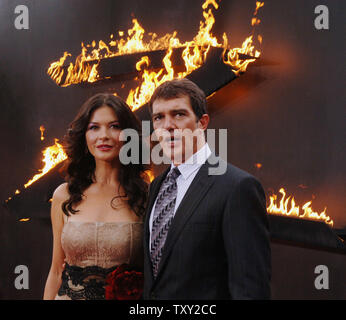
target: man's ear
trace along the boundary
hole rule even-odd
[[[207,114],[203,114],[201,118],[198,121],[198,128],[203,130],[203,131],[207,129],[210,119],[209,115]]]

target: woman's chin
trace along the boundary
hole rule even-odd
[[[100,155],[98,154],[94,156],[95,160],[95,161],[99,161],[112,163],[117,161],[119,157],[120,156],[112,154],[106,155],[108,154],[104,154]]]

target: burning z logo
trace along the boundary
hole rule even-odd
[[[319,5],[315,7],[315,11],[314,9],[315,14],[319,14],[315,19],[314,24],[316,29],[319,30],[323,29],[328,30],[329,28],[329,11],[327,6],[325,5]]]
[[[17,5],[14,11],[15,14],[20,14],[15,18],[14,23],[14,25],[17,30],[25,29],[29,29],[29,11],[27,6],[23,5]]]

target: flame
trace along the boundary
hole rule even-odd
[[[154,172],[150,169],[148,169],[143,172],[141,176],[142,176],[142,178],[146,183],[150,184],[155,178]]]
[[[241,48],[234,48],[229,50],[228,53],[224,52],[224,63],[229,65],[235,70],[234,72],[238,75],[241,73],[246,71],[248,65],[253,62],[260,56],[260,52],[255,49],[253,42],[253,34],[244,41]],[[259,9],[264,6],[264,2],[256,1],[256,6],[251,22],[252,27],[254,27],[259,24],[260,24],[261,20],[256,17]],[[256,59],[251,59],[243,60],[239,58],[239,54],[242,54],[255,57]],[[228,45],[228,40],[226,35],[224,33],[224,47],[226,48]],[[263,37],[259,34],[257,37],[259,43],[262,44]]]
[[[248,64],[255,61],[256,59],[249,59],[243,60],[239,58],[239,54],[250,55],[248,56],[253,56],[256,58],[260,57],[260,52],[256,50],[254,53],[253,36],[251,35],[244,41],[241,48],[234,48],[229,50],[225,58],[225,55],[224,58],[224,63],[230,65],[234,70],[235,68],[234,72],[238,75],[241,73],[246,71]],[[224,41],[227,46],[227,38],[224,33]]]
[[[42,124],[40,127],[41,137],[41,141],[45,140],[44,139],[44,135],[43,134],[45,130],[44,126]]]
[[[55,139],[55,144],[51,146],[46,148],[42,153],[43,153],[43,160],[42,160],[45,164],[44,168],[39,170],[40,172],[41,173],[35,175],[32,179],[27,182],[24,186],[26,188],[39,179],[58,164],[68,158],[64,151],[62,145],[58,143],[59,139]]]
[[[263,38],[263,36],[262,35],[258,35],[258,40],[260,44],[262,44]]]
[[[251,24],[253,26],[260,24],[261,20],[255,17],[253,19],[252,17]]]
[[[279,192],[283,195],[282,196],[278,207],[277,204],[277,195],[270,196],[270,203],[267,209],[267,213],[303,218],[314,220],[322,221],[332,226],[333,226],[333,221],[330,217],[326,215],[326,208],[319,214],[316,212],[314,212],[311,206],[311,201],[306,202],[301,208],[303,209],[300,211],[300,207],[296,205],[294,198],[290,196],[286,199],[286,192],[284,188],[280,188]]]
[[[150,184],[155,178],[155,176],[153,171],[151,170],[146,170],[145,173],[147,177],[148,180],[149,178]]]
[[[155,50],[166,49],[170,41],[173,41],[176,47],[181,46],[179,39],[175,38],[176,32],[172,34],[167,34],[159,39],[155,33],[151,33],[151,38],[147,43],[143,40],[145,31],[136,19],[132,19],[133,27],[127,31],[128,35],[127,39],[122,38],[118,40],[113,40],[113,34],[110,36],[111,40],[108,44],[100,40],[97,47],[95,41],[85,46],[83,42],[81,45],[82,49],[80,55],[77,56],[74,63],[70,62],[68,67],[64,67],[64,64],[67,58],[71,56],[71,54],[65,51],[64,54],[58,61],[51,63],[47,72],[54,81],[59,85],[64,87],[82,82],[93,82],[97,81],[99,77],[97,69],[100,59],[109,58],[116,56],[128,54]],[[119,36],[124,37],[124,32],[119,31]],[[63,76],[66,72],[65,80],[63,82]],[[93,60],[93,64],[89,62]]]
[[[143,56],[145,57],[142,57],[140,61],[138,61],[136,65],[136,69],[139,71],[141,71],[142,67],[142,65],[146,64],[148,67],[150,63],[149,57],[148,59],[148,56]],[[123,85],[122,86],[123,88]]]
[[[256,16],[258,12],[259,9],[264,6],[264,2],[256,1],[256,6],[255,11],[253,15]]]
[[[64,70],[62,68],[67,57],[70,56],[71,56],[71,54],[65,51],[63,57],[60,58],[59,61],[53,62],[48,69],[48,71],[47,72],[56,83],[59,84],[61,83],[63,74],[64,74]]]
[[[174,70],[170,59],[172,52],[172,48],[169,49],[165,56],[163,60],[164,67],[157,72],[152,71],[144,70],[142,76],[142,84],[135,89],[131,89],[127,99],[127,104],[131,106],[133,111],[137,109],[144,104],[149,100],[156,87],[165,81],[173,79],[174,75]]]
[[[175,43],[171,41],[166,55],[163,60],[165,67],[156,72],[144,70],[142,77],[142,82],[136,89],[131,89],[126,102],[131,106],[133,111],[140,107],[149,100],[154,91],[157,86],[166,81],[175,78],[183,78],[201,66],[206,59],[210,47],[224,47],[223,55],[225,63],[236,69],[235,74],[246,71],[247,65],[257,59],[251,59],[243,60],[239,58],[239,54],[246,54],[257,58],[261,55],[259,51],[254,51],[254,46],[252,40],[253,36],[249,36],[243,43],[241,48],[228,49],[228,39],[225,32],[223,36],[223,44],[220,44],[217,39],[213,36],[211,32],[215,19],[211,9],[205,11],[211,3],[218,10],[218,4],[213,0],[207,0],[202,4],[204,21],[200,21],[200,27],[198,33],[192,41],[184,43],[185,48],[182,54],[182,57],[185,63],[185,71],[175,74],[170,58]],[[256,15],[258,10],[264,4],[257,2],[255,13]],[[225,53],[228,52],[225,59]]]
[[[262,168],[262,164],[260,163],[255,163],[254,165],[257,169],[261,169]]]
[[[30,220],[30,218],[23,218],[18,221],[22,222],[26,222]]]
[[[259,58],[260,52],[254,49],[253,36],[248,37],[239,48],[230,49],[228,45],[228,38],[224,32],[222,44],[211,32],[215,21],[213,10],[217,10],[219,6],[216,0],[205,0],[202,6],[204,20],[200,21],[200,26],[197,35],[190,41],[183,43],[176,37],[177,31],[159,38],[155,32],[147,34],[136,18],[132,20],[133,27],[128,30],[126,40],[124,31],[118,31],[120,39],[115,39],[111,33],[109,44],[99,41],[97,46],[95,41],[86,46],[82,43],[82,52],[75,60],[74,65],[71,61],[68,67],[64,67],[65,60],[72,55],[67,52],[57,61],[51,64],[47,72],[56,83],[62,86],[66,86],[84,81],[93,82],[99,79],[97,68],[101,59],[127,54],[157,50],[168,50],[163,60],[164,67],[156,72],[147,70],[150,64],[149,57],[143,57],[136,64],[137,70],[142,72],[140,79],[141,83],[134,89],[130,90],[126,99],[133,111],[137,109],[148,101],[156,87],[165,81],[175,78],[183,78],[202,65],[206,59],[210,47],[224,48],[223,57],[224,63],[230,65],[235,71],[237,75],[245,71],[248,65],[257,59],[240,59],[238,54],[244,54]],[[182,53],[182,57],[185,63],[185,71],[177,73],[173,69],[171,60],[172,50],[180,47],[185,47]],[[265,3],[257,1],[252,21],[254,26],[261,22],[256,16],[259,10]],[[262,37],[258,39],[261,44]],[[149,36],[149,41],[144,39]]]

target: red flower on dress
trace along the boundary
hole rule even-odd
[[[109,273],[106,279],[105,294],[106,300],[138,300],[142,296],[144,280],[143,273],[134,270],[130,268],[129,264],[122,264],[116,268],[113,272]]]

